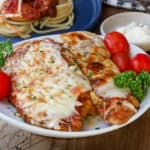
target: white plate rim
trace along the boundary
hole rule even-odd
[[[123,127],[131,123],[137,119],[145,113],[150,107],[150,100],[148,103],[143,109],[139,111],[126,122],[125,124],[121,125],[114,125],[104,128],[97,130],[81,131],[73,132],[69,132],[61,131],[51,130],[35,126],[28,124],[24,122],[21,122],[3,114],[3,113],[0,112],[0,119],[1,119],[14,126],[27,131],[44,136],[52,137],[63,138],[76,138],[87,137],[92,136],[99,135],[113,131],[114,131]],[[54,35],[42,36],[34,38],[21,41],[14,44],[13,45],[14,47],[18,45],[19,44],[29,41],[38,40],[36,39],[50,38],[54,39],[58,37],[59,35],[60,34],[56,34]],[[131,47],[136,49],[141,53],[145,53],[144,51],[134,45],[130,44]]]

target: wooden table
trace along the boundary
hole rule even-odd
[[[0,150],[150,150],[150,110],[149,110],[141,117],[133,123],[121,129],[112,132],[107,134],[91,137],[76,139],[61,139],[45,137],[34,135],[25,131],[21,130],[16,129],[18,128],[12,127],[10,129],[10,125],[4,125],[4,123],[0,123]],[[92,30],[93,32],[98,33],[99,33],[99,26],[102,21],[107,17],[114,14],[127,11],[128,10],[114,8],[110,7],[104,5],[103,8],[102,15],[97,24]],[[5,136],[4,132],[8,131],[9,129],[10,136]],[[13,144],[15,140],[16,144]]]

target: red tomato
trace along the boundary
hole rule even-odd
[[[129,58],[128,54],[122,53],[118,53],[114,55],[113,54],[112,60],[118,67],[121,72],[129,70],[132,70],[130,56]]]
[[[141,54],[138,54],[131,59],[131,63],[133,70],[137,72],[137,73],[143,70],[146,71],[150,72],[150,56],[149,56],[145,54],[139,53]]]
[[[117,54],[115,53],[120,53],[120,52],[128,54],[129,50],[129,44],[126,38],[121,33],[117,32],[111,32],[107,34],[106,35],[104,39],[104,44],[105,42],[106,46],[112,55]]]
[[[1,100],[7,97],[9,93],[10,89],[10,79],[4,72],[0,72],[0,100]]]

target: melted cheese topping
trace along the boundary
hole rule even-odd
[[[45,39],[38,44],[33,44],[35,45],[30,44],[27,46],[28,48],[27,52],[19,58],[14,59],[7,63],[4,69],[8,74],[16,74],[12,78],[13,81],[12,84],[14,92],[11,94],[17,97],[19,107],[23,110],[24,114],[27,114],[31,119],[31,124],[39,125],[42,121],[45,127],[50,128],[59,129],[59,123],[61,123],[62,119],[66,118],[78,113],[74,107],[82,105],[77,99],[80,94],[87,91],[91,90],[90,84],[86,77],[82,74],[80,70],[77,70],[75,65],[71,66],[64,60],[59,51],[61,47],[55,43],[50,42],[50,41]],[[24,46],[20,46],[19,50],[20,49],[25,50]],[[75,91],[74,89],[81,89]]]
[[[104,102],[104,111],[105,109],[104,114],[104,119],[107,119],[107,117],[111,111],[117,107],[117,104],[116,103],[112,104],[106,111],[105,104]],[[133,104],[127,101],[128,100],[123,100],[121,104],[126,107],[127,107],[131,110],[136,113],[137,111]]]
[[[98,86],[94,88],[96,93],[97,93],[97,95],[104,97],[102,98],[106,98],[119,97],[126,98],[129,93],[129,89],[121,88],[116,87],[114,83],[113,78],[109,78],[105,84]]]
[[[129,108],[136,113],[137,111],[137,110],[134,105],[126,100],[122,102],[123,105]]]
[[[106,111],[105,104],[104,102],[104,118],[106,121],[107,117],[111,111],[112,110],[116,108],[118,106],[115,104],[111,105]]]

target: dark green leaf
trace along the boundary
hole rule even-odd
[[[0,52],[0,67],[2,67],[5,63],[5,61],[3,56]]]
[[[10,40],[6,40],[8,41],[2,42],[0,44],[0,67],[2,67],[5,63],[5,61],[6,57],[10,56],[13,50],[12,44]]]
[[[6,40],[8,41],[2,42],[0,44],[0,52],[2,52],[4,57],[4,58],[10,55],[11,55],[11,54],[13,50],[12,44],[10,40]]]

